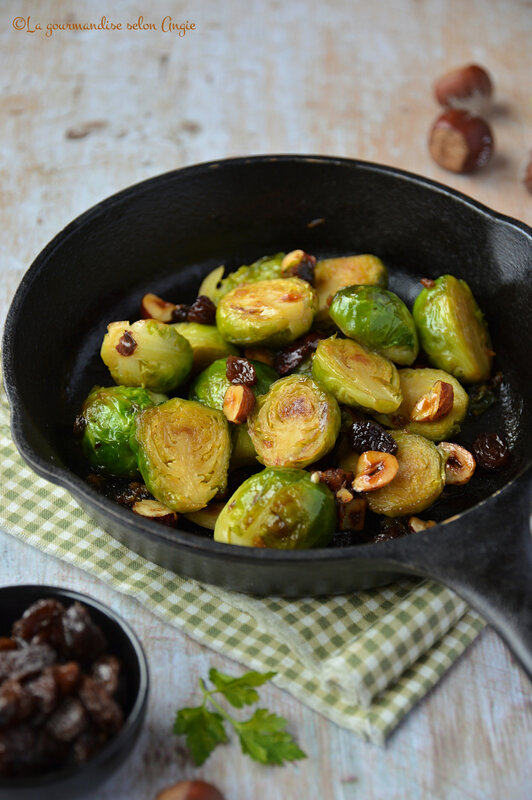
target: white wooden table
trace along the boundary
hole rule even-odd
[[[4,0],[0,6],[0,173],[0,310],[3,317],[21,275],[48,240],[74,217],[107,195],[154,174],[202,160],[263,152],[304,152],[351,156],[398,166],[447,183],[498,210],[532,224],[532,200],[518,180],[532,142],[532,5],[524,0],[425,0],[397,0],[306,2],[294,0],[202,2],[69,2]],[[0,584],[39,582],[73,587],[101,599],[132,621],[147,650],[153,678],[148,723],[132,759],[97,795],[102,800],[146,800],[177,778],[195,776],[217,783],[229,800],[275,797],[317,800],[457,798],[529,800],[532,795],[532,688],[497,636],[489,629],[394,734],[385,749],[363,743],[271,686],[262,691],[267,704],[285,717],[310,758],[296,767],[263,768],[243,757],[235,743],[219,749],[200,770],[193,768],[181,743],[169,734],[175,709],[194,701],[195,682],[213,665],[230,672],[240,667],[210,652],[85,573],[45,556],[0,532]],[[432,80],[446,69],[473,60],[490,68],[497,86],[497,101],[490,118],[496,135],[497,155],[486,171],[467,177],[448,175],[431,162],[426,149],[427,130],[438,109],[431,95]],[[124,29],[45,33],[47,23],[100,22],[103,15]],[[160,30],[164,16],[196,25],[183,36]],[[156,30],[126,29],[142,15]],[[53,319],[53,298],[43,298]]]

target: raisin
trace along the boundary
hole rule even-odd
[[[91,661],[102,653],[106,647],[106,639],[101,629],[94,624],[86,608],[78,602],[74,602],[62,616],[62,640],[58,642],[62,655],[82,661]]]
[[[33,724],[41,721],[51,713],[57,705],[58,699],[58,688],[53,674],[49,668],[36,678],[26,684],[26,688],[29,694],[33,699],[34,703],[34,710],[40,719],[32,719]]]
[[[131,356],[137,347],[137,343],[130,331],[126,330],[120,338],[118,343],[115,348],[119,354],[125,357]]]
[[[252,363],[248,359],[232,356],[228,356],[226,363],[226,376],[231,384],[241,384],[249,386],[253,386],[257,382],[257,377],[255,369]]]
[[[354,422],[351,429],[350,436],[351,444],[354,450],[358,452],[376,451],[388,453],[394,455],[397,453],[398,447],[392,435],[378,424],[370,421]]]
[[[300,261],[292,266],[287,271],[283,273],[283,277],[296,277],[309,283],[314,284],[316,261],[316,257],[312,256],[305,252],[302,256]]]
[[[182,322],[187,321],[189,310],[190,312],[190,305],[184,304],[179,304],[172,310],[172,322]]]
[[[31,605],[24,613],[22,617],[13,624],[12,629],[12,636],[29,641],[40,631],[49,631],[57,620],[64,612],[65,608],[61,603],[56,600],[51,598],[40,600]]]
[[[334,493],[338,492],[342,488],[352,484],[353,478],[354,476],[352,472],[346,471],[340,468],[330,468],[325,470],[312,472],[313,480],[315,475],[318,482],[326,484],[330,490]]]
[[[84,706],[96,727],[109,733],[115,732],[120,729],[123,721],[123,714],[121,708],[97,682],[94,678],[87,676],[82,676],[79,692],[79,697]]]
[[[88,422],[86,418],[82,414],[76,415],[73,425],[73,430],[74,436],[78,437],[78,438],[82,436],[87,426]]]
[[[20,722],[29,717],[32,712],[34,705],[34,700],[32,696],[22,684],[17,680],[6,679],[0,686],[0,726],[3,727]]]
[[[31,644],[22,649],[10,651],[0,652],[0,680],[8,677],[14,679],[22,680],[38,674],[43,668],[48,666],[54,662],[56,658],[56,652],[47,644]]]
[[[318,332],[312,332],[300,338],[276,354],[274,363],[276,370],[282,377],[298,367],[311,352],[315,351],[320,340],[326,335]]]
[[[190,308],[187,317],[187,321],[192,322],[209,325],[215,325],[216,309],[215,304],[206,295],[200,295],[194,302]]]
[[[407,535],[411,532],[406,522],[400,519],[392,519],[388,518],[381,520],[381,530],[370,540],[372,543],[376,543],[390,540]]]
[[[61,695],[67,695],[72,693],[77,687],[80,677],[80,668],[78,663],[72,661],[65,664],[57,664],[52,666],[50,670],[58,690]]]
[[[87,713],[82,703],[78,698],[72,697],[66,697],[49,719],[46,725],[46,730],[58,740],[64,742],[72,742],[85,730],[88,725],[88,718]]]
[[[472,450],[478,465],[484,469],[493,470],[501,469],[506,466],[510,458],[510,451],[508,446],[504,439],[498,434],[493,432],[479,434],[473,443]]]
[[[114,500],[118,503],[127,506],[131,506],[136,502],[146,499],[150,499],[152,496],[145,485],[139,482],[130,482],[125,489],[120,489],[112,495]]]
[[[91,672],[93,677],[100,687],[104,689],[111,696],[117,691],[120,672],[120,662],[114,655],[103,655],[93,663]]]

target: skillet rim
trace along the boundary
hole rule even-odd
[[[287,162],[328,164],[380,173],[402,180],[448,197],[495,223],[513,227],[529,238],[532,248],[532,228],[522,221],[496,211],[461,192],[432,179],[398,168],[369,161],[336,156],[297,154],[262,154],[206,161],[162,173],[122,189],[92,206],[59,231],[39,253],[21,279],[7,314],[2,341],[3,379],[11,414],[11,430],[14,442],[21,456],[34,472],[54,484],[65,488],[76,500],[80,496],[85,504],[97,508],[102,515],[110,518],[115,525],[127,527],[146,537],[149,541],[210,557],[222,556],[244,563],[269,562],[292,563],[311,563],[357,557],[366,558],[377,555],[381,561],[385,561],[387,552],[398,546],[397,540],[340,547],[303,550],[278,550],[263,548],[247,548],[216,542],[208,536],[195,535],[179,529],[166,530],[163,526],[130,514],[111,500],[98,493],[67,466],[58,466],[44,459],[29,443],[24,433],[24,421],[16,384],[13,364],[14,350],[11,346],[16,325],[20,315],[19,310],[35,279],[40,274],[44,264],[59,246],[63,246],[76,231],[129,197],[149,191],[160,182],[207,172],[212,169],[244,167],[248,164]],[[495,492],[461,513],[439,523],[436,527],[450,526],[474,514],[488,503],[492,503],[526,475],[532,479],[532,456],[512,478]]]

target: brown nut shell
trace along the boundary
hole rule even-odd
[[[359,492],[367,492],[374,491],[387,485],[391,482],[397,473],[398,469],[398,462],[396,457],[389,453],[385,453],[378,451],[365,451],[358,459],[355,478],[353,482],[353,488]]]
[[[414,406],[411,412],[411,420],[417,422],[431,422],[436,421],[448,415],[453,408],[454,396],[454,390],[452,384],[439,380],[434,383],[430,391],[420,397]]]
[[[470,480],[474,473],[476,468],[476,461],[472,454],[465,448],[455,443],[443,441],[439,443],[438,449],[446,459],[445,470],[445,479],[446,484],[455,485],[461,485],[465,484]]]
[[[440,77],[434,85],[434,92],[437,102],[444,107],[451,107],[466,108],[474,110],[479,110],[487,106],[493,92],[493,85],[489,73],[481,66],[474,64],[469,64],[449,71]]]
[[[200,780],[188,780],[186,781],[181,781],[163,790],[157,794],[155,800],[224,800],[224,797],[218,789],[211,784],[205,782]]]
[[[133,512],[138,515],[173,527],[177,521],[178,517],[177,513],[162,503],[156,500],[147,499],[143,499],[132,504],[132,508]]]
[[[165,323],[173,322],[173,314],[176,308],[175,304],[166,301],[152,293],[148,293],[143,296],[141,303],[141,316],[145,319],[155,319]]]
[[[457,173],[466,173],[486,165],[491,158],[494,148],[494,141],[492,132],[488,124],[480,117],[471,115],[468,111],[459,109],[448,109],[434,122],[429,135],[429,150],[432,157],[437,164],[445,169]]]

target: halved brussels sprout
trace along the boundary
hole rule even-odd
[[[326,546],[332,537],[336,523],[336,511],[333,493],[322,483],[314,484],[305,470],[268,468],[248,478],[232,496],[218,517],[214,531],[214,541],[252,547],[263,547],[281,549],[300,549]]]
[[[238,345],[262,344],[274,347],[290,343],[308,331],[312,324],[317,308],[317,298],[314,289],[306,282],[297,278],[282,278],[255,282],[236,287],[221,299],[217,307],[216,321],[219,331],[226,340]]]
[[[318,261],[316,265],[314,285],[318,294],[319,306],[317,321],[322,321],[328,319],[329,306],[335,294],[344,287],[361,284],[387,287],[387,269],[381,260],[376,256],[367,254],[327,259]]]
[[[434,285],[423,289],[415,300],[413,314],[418,330],[422,347],[433,365],[447,371],[463,382],[470,383],[485,381],[490,377],[492,359],[491,342],[487,326],[483,316],[467,283],[450,275],[444,275],[434,280]]]
[[[278,253],[274,255],[262,257],[250,265],[245,265],[230,273],[223,279],[224,267],[218,267],[208,274],[201,284],[198,295],[206,295],[216,304],[230,291],[241,284],[267,280],[281,277],[281,264],[285,253]]]
[[[267,394],[258,398],[256,405],[248,420],[249,433],[258,455],[259,461],[270,467],[303,467],[319,459],[333,448],[340,429],[341,416],[337,401],[311,378],[299,375],[289,375],[272,384]]]
[[[446,371],[427,368],[421,369],[403,369],[399,370],[400,383],[403,400],[396,412],[390,415],[377,415],[376,419],[383,425],[421,435],[434,441],[440,441],[446,439],[460,431],[460,425],[466,415],[468,406],[468,395],[457,380]],[[453,400],[452,407],[447,414],[433,421],[416,422],[410,418],[415,405],[422,396],[427,395],[438,381],[450,384],[453,388]]]
[[[369,350],[354,340],[331,337],[319,342],[313,358],[312,369],[314,378],[336,397],[339,402],[349,406],[385,413],[393,412],[400,406],[402,399],[398,371],[392,362],[380,355]]]
[[[238,356],[238,350],[232,345],[224,340],[215,325],[208,325],[191,322],[180,322],[171,325],[178,333],[189,341],[193,352],[193,360],[192,373],[196,375],[218,359],[231,355]]]
[[[330,317],[345,335],[399,364],[411,364],[417,356],[419,348],[417,332],[412,316],[403,301],[395,294],[381,287],[360,285],[347,287],[338,291],[334,297],[329,310]]]
[[[231,444],[228,423],[222,413],[199,403],[179,398],[174,398],[162,404],[139,413],[136,418],[135,432],[131,441],[132,447],[136,453],[141,474],[147,487],[154,497],[175,511],[188,512],[202,509],[218,492],[226,489]]]
[[[190,388],[189,399],[200,402],[212,408],[222,410],[224,397],[228,388],[231,384],[226,375],[227,358],[222,358],[215,361],[197,376]],[[256,397],[267,392],[271,384],[278,379],[278,374],[274,369],[263,363],[256,361],[251,361],[255,369],[257,381],[251,388]]]
[[[231,470],[246,466],[257,464],[257,454],[249,433],[248,426],[245,422],[244,424],[231,424],[232,450],[229,468]]]
[[[147,388],[159,392],[169,392],[173,390],[185,380],[191,370],[193,358],[193,351],[188,341],[169,325],[152,319],[143,319],[131,324],[126,321],[114,322],[109,324],[101,346],[101,358],[109,369],[113,378],[117,384]]]
[[[428,508],[440,495],[445,485],[445,460],[434,444],[422,436],[403,432],[393,432],[393,436],[398,445],[397,459],[399,466],[397,474],[389,484],[380,489],[366,493],[369,506],[373,512],[390,517],[417,514]]]
[[[136,457],[130,446],[130,437],[134,428],[135,415],[140,411],[166,399],[165,395],[156,395],[143,388],[119,386],[108,387],[94,386],[83,403],[78,420],[82,422],[83,432],[81,440],[83,453],[95,469],[107,475],[132,478],[139,475]]]

